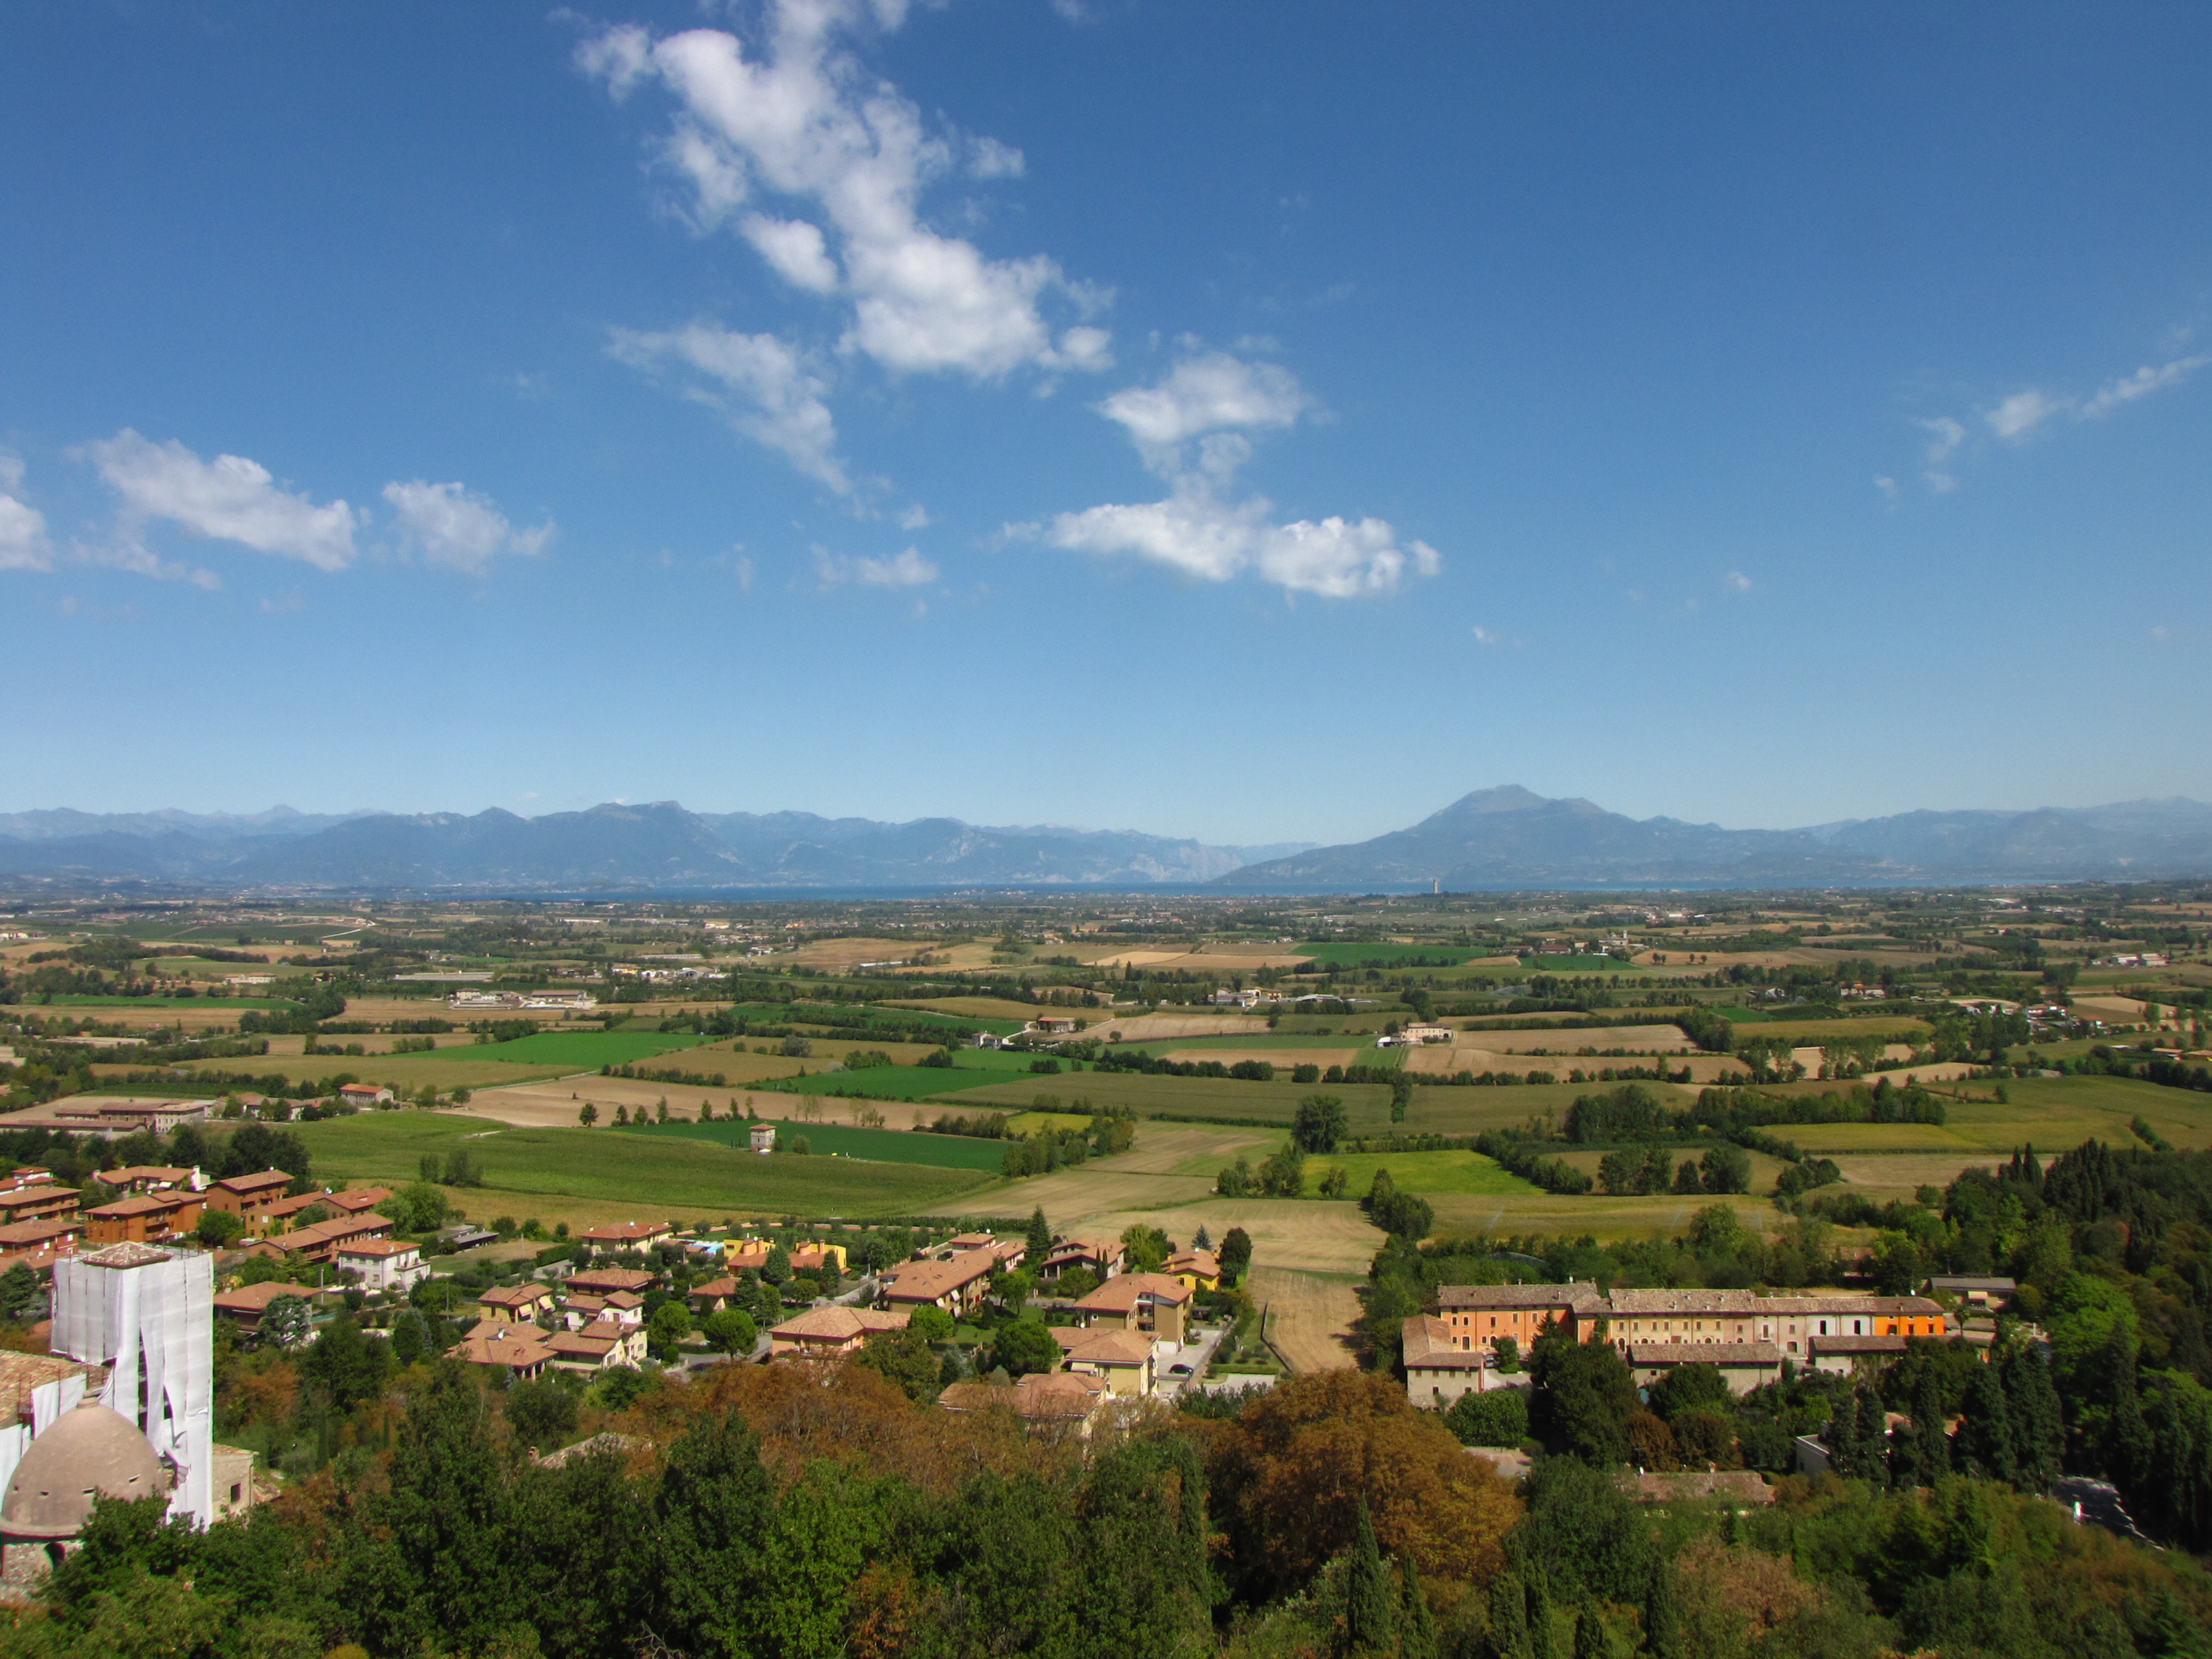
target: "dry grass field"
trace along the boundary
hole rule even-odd
[[[1103,1028],[1110,1035],[1118,1032],[1120,1040],[1130,1043],[1226,1036],[1266,1035],[1265,1019],[1235,1014],[1155,1013],[1141,1015],[1115,1014],[1109,1011],[1091,1011],[1087,1014],[1093,1028]]]
[[[869,962],[907,961],[926,947],[916,940],[860,937],[828,939],[801,944],[787,958],[806,967],[843,972]]]
[[[1296,1373],[1353,1368],[1357,1362],[1350,1343],[1350,1332],[1362,1311],[1354,1288],[1360,1279],[1346,1275],[1323,1274],[1262,1264],[1256,1256],[1247,1282],[1251,1296],[1266,1310],[1267,1334],[1276,1350]]]
[[[1633,1054],[1673,1054],[1694,1049],[1695,1046],[1679,1028],[1668,1023],[1601,1028],[1578,1028],[1567,1030],[1483,1030],[1480,1036],[1480,1047],[1494,1052],[1526,1054],[1541,1051],[1571,1054],[1585,1048],[1626,1050]]]
[[[1296,968],[1309,959],[1284,947],[1269,945],[1215,944],[1197,951],[1156,950],[1126,951],[1097,958],[1097,965],[1114,969],[1129,965],[1143,968],[1164,968],[1224,975],[1248,973],[1264,967]]]

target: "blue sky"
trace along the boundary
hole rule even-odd
[[[14,697],[0,743],[0,807],[559,810],[605,799],[1138,829],[1232,842],[1364,837],[1493,782],[1742,827],[1905,811],[2212,794],[2203,726],[2212,434],[2212,13],[2199,6],[1174,4],[1163,0],[771,0],[535,14],[521,7],[93,4],[10,8],[0,76],[0,583]]]

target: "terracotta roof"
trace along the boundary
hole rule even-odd
[[[1810,1295],[1757,1298],[1755,1310],[1760,1313],[1838,1316],[1867,1315],[1934,1318],[1944,1316],[1941,1305],[1929,1299],[1918,1297],[1891,1297],[1853,1294],[1840,1296]]]
[[[1771,1341],[1710,1342],[1630,1341],[1626,1346],[1631,1365],[1662,1365],[1704,1363],[1722,1365],[1779,1366],[1783,1357],[1780,1349]]]
[[[1179,1253],[1170,1257],[1165,1269],[1169,1273],[1190,1273],[1204,1278],[1217,1278],[1221,1271],[1218,1255],[1213,1252],[1195,1250]]]
[[[189,1168],[163,1166],[125,1166],[112,1170],[94,1171],[93,1179],[111,1186],[126,1186],[140,1181],[156,1182],[174,1185],[188,1182],[195,1171]]]
[[[617,1291],[642,1291],[654,1284],[655,1275],[647,1271],[620,1268],[598,1268],[571,1274],[565,1282],[574,1291],[607,1292]]]
[[[887,1298],[911,1301],[931,1302],[998,1271],[1001,1264],[994,1252],[981,1249],[965,1251],[948,1261],[933,1261],[908,1263],[896,1270],[884,1292]]]
[[[690,1297],[726,1297],[736,1294],[739,1288],[739,1281],[729,1275],[694,1284],[687,1293]]]
[[[905,1310],[881,1310],[832,1304],[808,1310],[769,1328],[771,1337],[796,1341],[848,1341],[881,1331],[906,1328],[911,1315]]]
[[[1487,1285],[1444,1285],[1438,1291],[1439,1307],[1449,1310],[1498,1310],[1564,1307],[1603,1312],[1607,1304],[1594,1284],[1528,1284]]]
[[[319,1195],[321,1201],[336,1209],[350,1213],[361,1212],[373,1208],[392,1195],[391,1189],[382,1187],[370,1188],[325,1193]]]
[[[1461,1349],[1450,1327],[1443,1320],[1430,1316],[1420,1316],[1407,1320],[1401,1330],[1402,1353],[1406,1367],[1434,1370],[1481,1370],[1485,1364],[1485,1352],[1480,1347]]]
[[[1177,1305],[1190,1301],[1193,1293],[1178,1280],[1160,1273],[1146,1273],[1117,1275],[1073,1303],[1079,1311],[1126,1313],[1135,1308],[1141,1297]]]
[[[275,1188],[288,1188],[294,1177],[287,1171],[273,1168],[252,1174],[226,1177],[213,1185],[239,1195],[249,1195]]]
[[[1907,1339],[1899,1335],[1814,1335],[1808,1340],[1814,1354],[1904,1354],[1907,1350]]]
[[[1758,1300],[1749,1290],[1663,1289],[1614,1289],[1610,1297],[1612,1312],[1617,1316],[1638,1316],[1685,1314],[1720,1314],[1747,1317],[1759,1310],[1753,1305]]]
[[[0,1225],[0,1247],[33,1248],[82,1232],[85,1224],[80,1218],[47,1218]]]
[[[287,1249],[299,1250],[314,1249],[326,1243],[333,1245],[380,1231],[388,1232],[394,1224],[382,1215],[372,1212],[360,1215],[343,1217],[297,1229],[283,1236]]]
[[[88,1213],[95,1218],[119,1219],[138,1215],[169,1212],[190,1204],[201,1202],[201,1195],[194,1193],[173,1192],[137,1194],[94,1208]]]
[[[79,1374],[86,1377],[88,1391],[96,1392],[106,1374],[100,1366],[76,1362],[62,1357],[0,1350],[0,1426],[10,1425],[29,1416],[32,1393],[34,1389]]]
[[[173,1259],[171,1252],[138,1242],[131,1241],[108,1246],[78,1257],[78,1261],[106,1268],[129,1269],[158,1263]]]
[[[1149,1358],[1153,1345],[1142,1333],[1125,1331],[1069,1331],[1056,1328],[1053,1331],[1069,1364],[1096,1364],[1111,1365],[1140,1365]]]
[[[975,1381],[955,1383],[942,1390],[938,1399],[942,1408],[957,1412],[1005,1408],[1030,1421],[1081,1421],[1110,1395],[1104,1378],[1079,1373],[1056,1372],[1026,1375],[1010,1387]]]
[[[258,1315],[264,1311],[271,1302],[283,1297],[311,1298],[321,1293],[313,1286],[283,1281],[264,1281],[254,1285],[215,1293],[212,1304],[219,1310],[235,1313],[247,1312]]]
[[[555,1352],[549,1343],[529,1328],[501,1323],[487,1332],[481,1326],[448,1352],[451,1356],[475,1364],[526,1367],[543,1364],[551,1358]]]
[[[482,1304],[519,1309],[534,1307],[538,1304],[550,1299],[552,1292],[550,1287],[542,1282],[533,1282],[516,1286],[496,1286],[485,1290],[477,1299]]]
[[[411,1253],[420,1249],[417,1245],[386,1239],[368,1238],[341,1243],[337,1252],[341,1255],[391,1256]]]
[[[665,1222],[628,1222],[621,1224],[606,1224],[583,1230],[577,1237],[594,1243],[611,1242],[623,1243],[645,1242],[672,1234],[675,1231]]]

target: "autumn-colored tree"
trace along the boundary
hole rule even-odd
[[[1291,1378],[1251,1403],[1235,1419],[1201,1425],[1208,1443],[1209,1507],[1229,1538],[1229,1570],[1242,1589],[1257,1596],[1273,1595],[1304,1584],[1327,1559],[1353,1546],[1360,1504],[1366,1504],[1379,1547],[1388,1554],[1413,1560],[1437,1603],[1449,1608],[1472,1585],[1486,1582],[1503,1565],[1502,1539],[1520,1515],[1520,1504],[1486,1460],[1468,1456],[1441,1420],[1416,1410],[1401,1389],[1384,1377],[1352,1371],[1329,1371]]]

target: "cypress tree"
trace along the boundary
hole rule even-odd
[[[1526,1590],[1518,1576],[1507,1571],[1492,1584],[1489,1600],[1490,1615],[1489,1648],[1497,1659],[1531,1659]]]
[[[1573,1659],[1609,1659],[1611,1650],[1609,1635],[1597,1607],[1593,1604],[1585,1604],[1577,1613]]]
[[[1881,1486],[1889,1483],[1889,1449],[1886,1407],[1877,1388],[1870,1382],[1862,1383],[1856,1391],[1857,1443],[1855,1455],[1863,1472],[1863,1477]]]
[[[1646,1645],[1651,1659],[1679,1659],[1680,1649],[1680,1622],[1674,1598],[1674,1584],[1669,1563],[1662,1557],[1655,1561],[1644,1601],[1644,1616]]]
[[[1977,1367],[1968,1383],[1964,1403],[1965,1421],[1959,1437],[1961,1467],[1966,1473],[2008,1484],[2018,1484],[2019,1467],[2016,1437],[2003,1380],[1996,1365],[1985,1364]]]
[[[2061,1403],[2047,1364],[2022,1344],[2010,1347],[1999,1364],[2014,1430],[2016,1483],[2026,1492],[2039,1493],[2047,1491],[2062,1474],[2064,1431]]]
[[[1553,1607],[1548,1589],[1540,1579],[1528,1581],[1527,1588],[1528,1612],[1528,1652],[1530,1659],[1559,1659],[1553,1643]]]
[[[1944,1430],[1944,1418],[1935,1380],[1928,1376],[1917,1388],[1911,1403],[1912,1431],[1910,1437],[1893,1451],[1893,1471],[1897,1485],[1930,1487],[1950,1472],[1950,1448]]]
[[[1035,1208],[1028,1224],[1026,1240],[1027,1259],[1025,1264],[1032,1273],[1042,1267],[1051,1249],[1052,1233],[1042,1207]]]
[[[1347,1638],[1353,1652],[1387,1652],[1394,1644],[1395,1620],[1392,1591],[1376,1540],[1367,1507],[1363,1499],[1358,1509],[1355,1533],[1347,1575]]]
[[[1417,1571],[1411,1556],[1401,1559],[1399,1659],[1439,1659],[1439,1643],[1435,1622],[1419,1583]]]
[[[2106,1352],[2106,1371],[2112,1383],[2112,1401],[2105,1435],[2104,1455],[2107,1474],[2133,1507],[2152,1474],[2154,1440],[2142,1413],[2133,1343],[2124,1326],[2116,1326]]]

